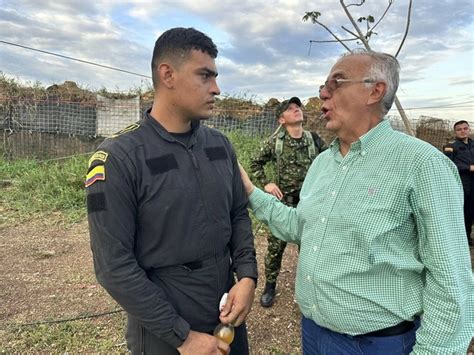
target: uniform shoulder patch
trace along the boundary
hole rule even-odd
[[[111,138],[115,138],[122,135],[135,130],[139,128],[140,126],[140,124],[136,123],[134,123],[117,132],[112,135]]]
[[[91,157],[88,162],[88,167],[90,168],[91,166],[95,161],[102,162],[103,165],[106,161],[108,156],[108,153],[104,151],[96,151]]]
[[[105,172],[105,166],[103,165],[97,165],[88,172],[86,176],[85,186],[86,188],[90,186],[96,182],[97,181],[105,181],[106,177]]]
[[[443,149],[444,152],[452,152],[455,150],[451,147],[447,146],[446,145]]]

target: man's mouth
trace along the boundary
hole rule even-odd
[[[322,116],[323,118],[327,117],[327,115],[330,111],[330,110],[324,107],[321,108]]]

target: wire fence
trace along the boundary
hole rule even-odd
[[[62,99],[56,96],[39,98],[23,97],[0,97],[0,128],[3,132],[0,139],[0,148],[4,157],[8,159],[30,158],[43,159],[55,159],[94,151],[104,138],[108,137],[132,123],[138,121],[152,104],[150,100],[143,100],[139,96],[123,99],[108,98],[97,94],[94,99],[80,102]],[[253,105],[243,108],[236,100],[234,105],[217,106],[214,116],[203,122],[209,126],[227,132],[238,130],[244,134],[254,136],[264,136],[273,133],[277,127],[274,107]],[[422,116],[417,120],[410,121],[418,137],[441,149],[452,137],[451,123],[447,120]],[[306,127],[317,132],[328,142],[334,138],[333,134],[325,129],[319,111],[305,110]],[[403,122],[395,115],[388,117],[395,130],[406,131]]]

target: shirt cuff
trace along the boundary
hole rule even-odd
[[[171,331],[166,335],[161,338],[176,349],[182,345],[186,339],[190,331],[190,326],[185,320],[180,317],[178,317],[175,322]]]
[[[261,207],[261,206],[265,204],[265,202],[274,198],[276,199],[277,198],[272,195],[267,193],[257,187],[255,187],[251,194],[250,194],[248,198],[249,200],[249,207],[254,211]]]

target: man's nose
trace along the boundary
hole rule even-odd
[[[330,94],[326,86],[321,86],[319,92],[319,98],[324,101],[330,98]]]
[[[220,89],[217,83],[217,80],[213,80],[213,85],[211,87],[211,93],[216,96],[220,95]]]

